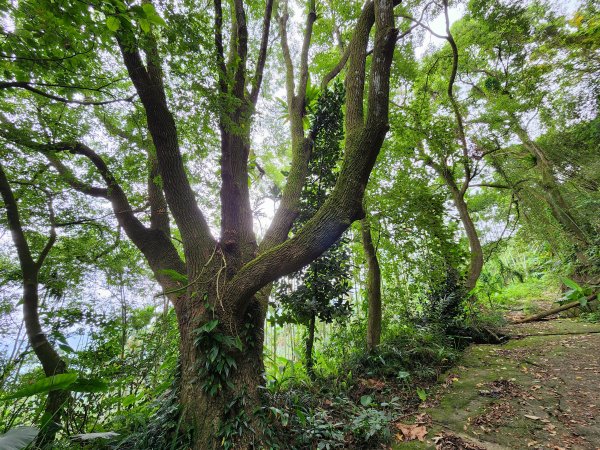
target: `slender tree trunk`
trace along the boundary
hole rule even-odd
[[[25,324],[29,342],[42,366],[44,373],[47,377],[66,373],[67,366],[48,340],[41,327],[37,308],[39,287],[36,274],[24,280],[23,301],[23,311]],[[50,448],[60,425],[63,408],[69,399],[69,394],[65,391],[60,390],[49,392],[46,402],[44,418],[42,420],[41,431],[35,444],[41,448]]]
[[[381,286],[381,275],[380,268],[375,247],[374,247],[368,218],[363,218],[361,222],[362,240],[363,248],[367,262],[367,288],[368,310],[367,333],[367,347],[369,351],[373,351],[380,343],[382,326],[382,309]]]
[[[468,206],[464,199],[464,196],[457,190],[451,188],[454,203],[457,209],[466,234],[468,239],[470,250],[470,259],[467,277],[465,287],[468,293],[475,288],[483,267],[484,262],[482,246],[476,228],[468,210]]]
[[[66,364],[48,340],[42,329],[39,317],[39,283],[38,279],[39,271],[42,266],[56,239],[53,210],[50,205],[51,232],[46,244],[36,260],[34,260],[26,237],[22,227],[18,205],[3,168],[0,163],[0,193],[5,204],[7,219],[15,247],[16,247],[23,278],[23,318],[29,343],[41,364],[46,377],[66,373]],[[64,391],[52,391],[48,395],[45,407],[45,412],[42,422],[42,430],[35,442],[39,448],[47,448],[54,440],[61,418],[62,409],[70,394]]]
[[[315,337],[316,317],[314,313],[309,320],[306,340],[305,345],[305,365],[308,376],[312,379],[316,378],[315,377],[314,366],[313,353],[314,341]]]

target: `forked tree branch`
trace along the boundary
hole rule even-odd
[[[165,274],[164,270],[175,270],[181,273],[185,273],[185,266],[169,237],[161,231],[145,227],[135,215],[127,197],[122,188],[100,155],[99,155],[86,145],[78,142],[70,143],[41,144],[28,140],[21,139],[15,143],[32,149],[44,155],[57,170],[67,184],[79,191],[91,196],[106,198],[111,201],[114,215],[133,243],[137,246],[147,259],[159,282],[165,287],[171,288],[176,287],[174,281]],[[72,172],[59,159],[57,154],[64,151],[83,156],[90,160],[106,184],[108,188],[98,188],[90,186],[75,177]]]
[[[140,55],[136,40],[131,31],[121,31],[117,38],[125,66],[145,108],[147,123],[156,151],[159,170],[163,181],[163,186],[167,202],[181,233],[186,257],[201,261],[209,258],[215,243],[207,223],[199,207],[187,176],[179,146],[177,130],[173,115],[169,109],[160,71],[157,50],[154,43],[150,51],[152,63],[146,68]]]
[[[294,68],[288,43],[287,28],[288,13],[286,0],[283,15],[279,17],[281,45],[286,69],[286,88],[289,118],[291,133],[292,159],[290,171],[282,195],[281,201],[270,226],[265,235],[259,247],[259,253],[280,244],[287,239],[292,226],[298,214],[301,193],[308,171],[308,165],[312,148],[312,136],[305,136],[304,119],[306,108],[305,100],[308,81],[308,56],[313,27],[316,17],[314,0],[309,0],[309,8],[304,32],[303,45],[300,58],[300,80],[296,89],[295,85]]]
[[[281,276],[297,270],[321,254],[340,237],[353,221],[363,216],[362,200],[368,179],[388,129],[389,78],[397,32],[393,25],[393,2],[389,0],[379,0],[374,3],[369,1],[363,9],[357,28],[350,44],[351,50],[349,71],[352,75],[362,79],[363,83],[348,83],[347,94],[348,107],[357,110],[356,104],[364,102],[364,58],[372,24],[376,23],[374,58],[371,69],[368,99],[369,116],[366,126],[361,117],[360,123],[353,123],[353,138],[346,140],[345,155],[337,182],[331,194],[315,215],[294,237],[262,254],[244,266],[228,284],[223,301],[225,307],[232,308],[243,317],[250,298],[262,287]],[[350,120],[347,116],[346,120],[347,130]]]

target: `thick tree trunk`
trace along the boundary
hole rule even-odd
[[[381,287],[381,272],[375,248],[373,244],[369,221],[366,218],[361,220],[362,242],[368,268],[367,277],[368,320],[367,325],[367,347],[369,351],[373,351],[380,343],[382,326],[382,310]]]
[[[254,298],[243,321],[222,310],[218,296],[215,290],[203,296],[189,295],[177,300],[180,337],[180,351],[182,374],[180,396],[183,419],[183,429],[192,434],[192,450],[204,450],[221,447],[224,440],[236,449],[258,448],[262,438],[258,433],[265,426],[257,423],[256,409],[261,406],[260,389],[264,381],[263,356],[265,305]],[[205,326],[215,320],[219,321],[214,328]],[[197,332],[203,325],[210,332]],[[213,306],[206,309],[206,304]]]
[[[314,313],[309,320],[305,345],[305,367],[308,375],[311,379],[315,378],[314,366],[313,351],[315,335],[316,319]]]

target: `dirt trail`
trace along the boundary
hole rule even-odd
[[[600,449],[600,324],[588,324],[569,319],[560,319],[551,321],[511,326],[507,329],[512,336],[520,336],[503,345],[476,345],[467,350],[458,365],[445,375],[444,386],[423,407],[416,421],[427,429],[425,442],[414,441],[398,443],[394,448],[489,450],[504,449]]]

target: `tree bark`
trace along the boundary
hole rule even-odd
[[[219,294],[213,285],[212,290],[201,295],[186,295],[178,301],[178,320],[180,336],[180,353],[182,373],[180,399],[183,417],[182,427],[193,434],[192,450],[220,448],[223,438],[236,449],[258,448],[262,438],[260,431],[263,426],[255,418],[255,409],[261,404],[260,388],[264,383],[264,369],[262,357],[266,308],[257,300],[251,301],[246,318],[236,317],[219,307]],[[223,345],[211,340],[208,347],[199,339],[196,329],[212,320],[219,320],[218,326],[208,335],[220,339],[240,339],[241,348]],[[222,377],[210,378],[217,374],[216,367],[219,360],[209,363],[213,346],[218,346],[220,351],[235,361],[235,367]],[[214,385],[220,385],[215,393],[209,389]],[[215,306],[207,308],[202,303]],[[219,270],[214,266],[212,274]]]
[[[382,327],[382,309],[381,286],[381,273],[376,251],[372,239],[370,223],[368,218],[361,219],[361,231],[363,248],[367,262],[367,292],[368,310],[367,333],[367,349],[372,352],[380,343]]]
[[[7,219],[12,238],[17,251],[22,274],[23,286],[23,318],[29,343],[41,364],[45,375],[48,377],[65,373],[67,369],[67,365],[48,340],[42,329],[39,317],[39,283],[38,279],[39,271],[56,240],[53,212],[50,207],[51,232],[47,242],[35,261],[33,257],[22,226],[18,205],[2,165],[0,163],[0,193],[4,201]],[[50,392],[47,398],[41,431],[36,440],[36,445],[41,448],[45,448],[51,445],[54,440],[56,432],[58,428],[56,424],[60,424],[63,407],[69,398],[68,392],[60,390]]]
[[[459,188],[453,175],[449,167],[445,165],[440,165],[428,159],[427,164],[435,170],[445,181],[452,196],[453,202],[459,213],[460,220],[463,225],[469,243],[470,251],[469,265],[465,285],[467,292],[471,292],[475,288],[483,267],[484,261],[483,252],[480,239],[476,228],[469,212],[468,206],[464,198],[465,193],[468,186],[468,180],[463,184],[462,188]]]
[[[457,192],[453,192],[453,197],[454,203],[457,208],[462,223],[469,242],[470,252],[470,260],[465,287],[468,293],[475,288],[483,267],[484,261],[482,246],[475,226],[468,209],[468,205],[461,194]]]
[[[316,321],[316,317],[314,313],[310,317],[307,329],[307,334],[305,344],[305,367],[308,375],[311,379],[315,378],[314,366],[313,351],[315,336]]]

